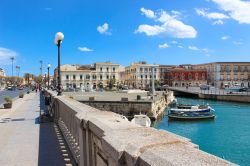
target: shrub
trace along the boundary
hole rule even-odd
[[[24,97],[24,93],[22,92],[19,93],[19,98],[23,98]]]
[[[7,96],[5,97],[4,98],[5,102],[11,104],[12,104],[12,98],[8,96]]]

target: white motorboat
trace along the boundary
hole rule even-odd
[[[151,122],[150,118],[146,115],[134,115],[134,117],[131,121],[131,123],[137,124],[142,126],[149,127],[150,127],[151,123]]]

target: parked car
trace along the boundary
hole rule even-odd
[[[11,90],[12,91],[16,89],[16,87],[14,86],[9,86],[8,85],[7,90]]]
[[[200,85],[200,90],[210,90],[210,86],[208,85]]]

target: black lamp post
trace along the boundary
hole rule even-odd
[[[61,43],[64,38],[64,36],[62,32],[58,32],[57,34],[56,32],[55,41],[56,46],[57,44],[58,50],[58,68],[57,66],[58,74],[58,85],[57,90],[58,88],[58,94],[57,94],[58,96],[62,95],[61,82],[61,78],[60,63],[60,47]]]
[[[46,88],[50,89],[50,86],[49,88],[50,84],[50,76],[49,72],[51,65],[49,63],[47,68],[48,70],[48,87]]]

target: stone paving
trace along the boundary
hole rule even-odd
[[[32,94],[25,95],[23,99],[18,99],[14,101],[12,109],[0,109],[0,165],[3,166],[50,166],[73,165],[71,161],[72,161],[67,149],[62,149],[60,145],[64,145],[64,140],[58,140],[61,139],[61,134],[57,126],[53,122],[49,122],[39,123],[39,112],[43,105],[40,106],[40,97],[39,93],[30,93]]]

